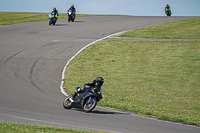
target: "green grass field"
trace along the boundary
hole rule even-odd
[[[52,127],[48,126],[32,125],[23,124],[15,123],[0,121],[0,132],[3,133],[104,133],[100,131],[99,132],[97,131],[90,131],[74,129],[60,128]]]
[[[72,60],[66,70],[65,81],[65,85],[66,91],[70,94],[74,92],[76,86],[80,86],[98,76],[104,77],[105,81],[102,92],[104,99],[97,104],[101,106],[105,106],[148,115],[152,115],[164,119],[168,119],[178,121],[184,121],[190,123],[200,124],[200,98],[199,100],[200,92],[199,88],[200,84],[200,41],[101,41],[89,47],[79,54],[78,54],[76,58]],[[94,50],[98,48],[98,51]]]
[[[200,38],[200,17],[194,17],[192,18],[184,19],[170,22],[146,27],[141,28],[128,31],[119,35],[116,36],[120,37],[124,37],[141,38],[163,38],[167,39],[171,38],[178,39],[183,39],[181,38],[189,39]]]
[[[119,109],[151,116],[163,119],[193,123],[200,125],[200,88],[199,90],[200,82],[200,41],[140,41],[110,40],[108,41],[102,41],[88,47],[76,56],[70,63],[66,70],[64,84],[66,91],[70,94],[74,92],[76,86],[81,86],[85,83],[96,78],[98,76],[104,77],[105,82],[102,88],[103,98],[97,105],[102,106]],[[183,20],[160,24],[171,32],[173,30],[174,26],[166,28],[170,25],[176,25],[176,23],[180,21],[184,24],[177,29],[177,30],[182,32],[182,36],[185,32],[195,34],[194,38],[200,38],[198,30],[196,34],[192,30],[188,30],[188,26],[192,29],[199,29],[200,25],[195,21],[200,18],[192,18]],[[135,30],[137,30],[153,36],[148,37],[153,38],[159,36],[158,38],[162,38],[161,34],[165,38],[165,33],[161,33],[160,28],[162,29],[160,25],[156,25],[152,28],[159,33],[155,35],[149,33],[152,29],[148,27]],[[129,34],[130,37],[132,37],[130,34],[135,32],[134,29],[131,33],[124,33],[125,35]],[[177,38],[175,35],[167,35],[171,38]],[[140,35],[136,36],[134,34],[134,37],[142,37]],[[182,38],[188,38],[186,37],[179,37]],[[138,34],[142,34],[139,31]]]

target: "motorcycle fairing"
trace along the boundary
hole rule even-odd
[[[93,93],[88,91],[83,91],[85,92],[79,93],[79,95],[75,98],[75,102],[72,103],[74,107],[79,108],[83,108],[83,105],[86,98],[92,97],[95,95]]]

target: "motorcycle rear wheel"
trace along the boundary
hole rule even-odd
[[[71,109],[72,107],[72,103],[69,98],[71,98],[71,96],[69,96],[64,100],[63,105],[63,107],[66,109]]]
[[[93,98],[91,102],[90,99],[92,97],[88,97],[85,101],[83,106],[83,110],[86,112],[90,112],[96,107],[97,103],[97,102],[96,98]]]

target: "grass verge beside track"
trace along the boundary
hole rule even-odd
[[[87,48],[77,55],[70,63],[66,70],[65,88],[69,94],[73,93],[76,86],[81,86],[86,82],[98,76],[104,77],[105,81],[102,92],[104,99],[97,105],[125,110],[127,111],[140,113],[155,116],[159,118],[192,123],[200,124],[200,117],[199,113],[200,109],[200,92],[199,88],[200,84],[200,55],[200,41],[118,41],[111,40],[107,41],[101,41]]]
[[[20,23],[32,22],[39,21],[48,20],[48,17],[49,13],[42,13],[26,12],[0,12],[0,25],[6,25]],[[76,17],[91,16],[109,16],[107,15],[100,15],[84,14],[76,14]],[[58,19],[61,18],[67,18],[67,13],[59,13]]]
[[[39,21],[48,20],[48,17],[49,13],[38,13],[22,12],[0,12],[0,25],[6,25],[20,23],[32,22]],[[66,17],[64,15],[64,14],[60,14],[60,18]]]
[[[200,37],[200,17],[193,17],[195,18],[190,18],[186,19],[178,20],[166,23],[141,28],[132,30],[129,31],[115,36],[120,37],[139,38],[154,38],[175,39],[199,39]]]
[[[3,133],[59,133],[57,132],[62,133],[100,133],[98,132],[104,133],[100,131],[99,132],[97,131],[89,131],[85,130],[71,129],[63,128],[59,128],[48,126],[32,125],[23,124],[15,123],[0,121],[0,132]]]
[[[200,84],[200,41],[144,41],[110,40],[108,41],[102,41],[88,47],[76,56],[69,64],[66,70],[64,84],[66,91],[70,94],[74,92],[76,86],[80,86],[98,76],[101,76],[105,78],[105,83],[102,92],[104,98],[97,105],[110,107],[157,117],[157,118],[190,123],[194,123],[200,126],[200,92],[199,88]],[[199,32],[195,33],[191,30],[187,30],[189,26],[192,29],[199,29],[199,24],[195,22],[197,18],[190,19],[180,20],[184,24],[175,30],[181,31],[183,36],[186,31],[188,35],[192,32],[193,37],[189,38],[199,38]],[[155,29],[160,29],[160,25],[156,25],[152,28],[157,31],[155,35],[151,33],[151,28],[147,27],[138,32],[137,34],[142,34],[145,30],[147,35],[149,33],[149,38],[153,38],[159,36],[159,38],[166,38],[162,32],[162,31]],[[177,21],[166,23],[161,25],[170,32],[173,30],[174,26],[170,27],[172,25],[176,25]],[[173,35],[168,38],[177,38]],[[188,37],[180,37],[184,39]]]

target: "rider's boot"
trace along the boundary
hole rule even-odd
[[[77,91],[72,94],[72,97],[74,100],[78,92]]]

